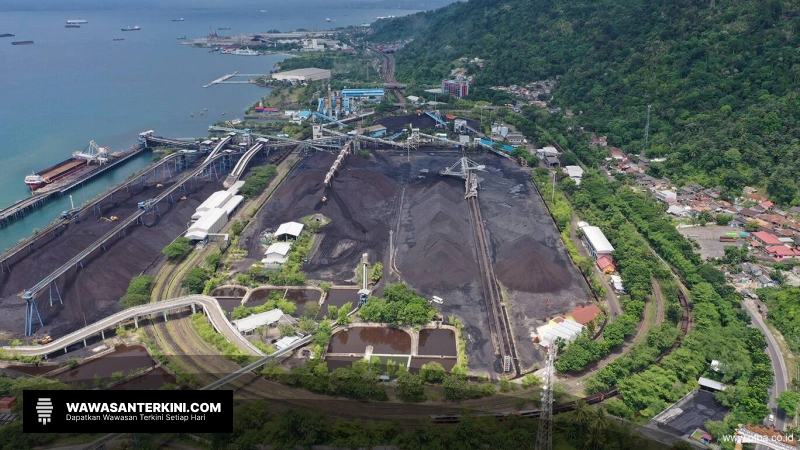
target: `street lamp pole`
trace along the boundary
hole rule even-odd
[[[554,196],[555,178],[555,171],[551,171],[552,175],[552,197],[551,201],[554,205]]]

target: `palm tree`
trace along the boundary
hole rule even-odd
[[[590,429],[585,442],[584,445],[585,448],[591,450],[599,449],[603,448],[605,441],[605,435],[601,430],[596,428]]]
[[[607,429],[610,425],[610,420],[606,413],[605,408],[598,408],[594,410],[594,411],[590,420],[590,424],[591,428],[596,430],[603,431]]]
[[[592,415],[592,411],[583,399],[580,399],[575,402],[574,407],[574,414],[575,420],[581,428],[584,428],[588,423]]]

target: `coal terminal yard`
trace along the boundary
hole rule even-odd
[[[120,310],[119,298],[124,295],[130,279],[148,268],[161,254],[161,250],[175,238],[185,232],[189,221],[197,206],[215,191],[222,189],[223,176],[216,177],[212,174],[185,182],[185,191],[179,188],[173,195],[174,202],[163,201],[158,204],[158,215],[149,210],[143,217],[143,223],[127,227],[123,236],[116,236],[84,260],[81,266],[71,268],[57,280],[59,292],[64,301],[62,305],[56,299],[51,307],[47,287],[35,297],[45,326],[39,328],[38,319],[34,319],[35,335],[61,336]],[[61,226],[37,237],[32,247],[24,249],[8,260],[8,265],[0,275],[0,331],[10,336],[22,335],[27,303],[20,294],[40,281],[138,211],[139,202],[156,197],[179,181],[194,167],[198,167],[202,158],[189,162],[188,170],[165,172],[159,170],[143,183],[137,182],[118,189],[113,196],[106,197],[93,208],[83,211],[77,220],[64,221]],[[287,150],[254,160],[253,165],[266,163],[288,154]]]
[[[321,214],[332,220],[320,230],[318,240],[303,267],[309,278],[343,284],[353,283],[355,269],[363,253],[368,253],[371,262],[380,261],[384,268],[384,281],[404,281],[425,297],[440,296],[445,302],[437,307],[445,317],[455,315],[463,322],[470,370],[486,372],[501,371],[490,331],[500,326],[506,348],[513,347],[521,370],[526,372],[542,359],[532,342],[532,333],[551,316],[564,313],[591,298],[588,288],[568,258],[557,230],[532,184],[529,172],[510,161],[490,154],[469,155],[471,159],[486,166],[486,171],[477,173],[482,178],[477,201],[486,235],[484,245],[500,288],[488,305],[497,312],[487,310],[480,264],[468,201],[464,199],[464,181],[439,175],[439,170],[450,166],[461,157],[460,151],[415,151],[410,157],[403,151],[371,150],[371,159],[350,155],[328,189],[323,178],[336,157],[327,153],[317,153],[300,161],[266,204],[242,237],[248,256],[236,269],[243,270],[263,258],[264,250],[259,238],[261,231],[276,229],[282,222],[295,221],[313,214]],[[498,311],[501,294],[508,309],[506,315]],[[394,258],[390,257],[390,230],[394,247]]]

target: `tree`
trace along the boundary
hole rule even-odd
[[[716,224],[718,225],[725,226],[729,224],[733,219],[733,216],[728,214],[717,214],[715,218]]]
[[[296,335],[297,331],[294,326],[288,323],[280,323],[279,326],[281,337],[292,336]]]
[[[750,232],[755,232],[759,230],[760,228],[759,223],[753,220],[749,220],[745,225],[745,231]]]
[[[191,249],[190,243],[191,241],[187,238],[180,237],[176,239],[162,250],[162,254],[167,257],[168,260],[172,262],[176,262],[183,258]]]
[[[454,374],[448,374],[444,377],[443,384],[443,395],[446,400],[455,401],[459,401],[465,399],[468,393],[468,386],[466,378],[465,376]]]
[[[336,320],[338,325],[344,326],[348,325],[351,321],[351,319],[348,314],[350,313],[352,306],[352,302],[347,302],[339,308]]]
[[[230,233],[232,237],[235,237],[240,235],[244,228],[244,224],[238,220],[236,220],[231,224]]]
[[[299,319],[298,324],[298,328],[303,334],[308,335],[314,334],[317,330],[317,326],[316,322],[312,319],[304,316]]]
[[[209,276],[209,274],[201,267],[194,267],[189,271],[184,279],[181,283],[181,286],[186,288],[189,294],[198,294],[202,292],[205,286],[205,283]]]
[[[422,380],[428,383],[438,383],[442,382],[445,378],[446,372],[443,366],[439,363],[434,361],[429,363],[423,364],[419,372],[419,376],[420,376]]]
[[[797,413],[798,407],[800,404],[800,392],[787,390],[788,391],[784,391],[777,397],[776,402],[779,408],[785,412],[786,412],[789,417],[793,417]]]
[[[399,399],[408,402],[420,402],[425,400],[424,382],[420,376],[406,372],[402,372],[398,378],[396,391]]]

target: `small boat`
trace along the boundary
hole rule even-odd
[[[188,38],[184,35],[185,36],[181,36],[176,39],[180,40],[184,40]]]
[[[126,39],[122,38],[114,38],[113,41],[123,41]]]
[[[8,33],[2,33],[4,34],[0,34],[0,37],[14,37],[15,35],[16,34]]]
[[[192,113],[189,114],[191,115],[189,116],[194,117],[194,114]]]
[[[67,24],[66,23],[65,28],[80,28],[80,25],[71,24]]]
[[[34,44],[34,41],[30,41],[18,41],[12,42],[12,45],[30,45]]]
[[[208,109],[209,108],[204,108],[204,111],[207,111]]]
[[[223,115],[225,115],[227,113],[223,111],[222,114]]]
[[[185,19],[181,17],[181,18],[176,19],[172,19],[173,22],[183,22]]]
[[[262,13],[265,13],[269,11],[263,9],[259,11]]]
[[[231,27],[219,27],[218,30],[231,30]]]
[[[326,18],[326,22],[332,22],[332,19],[328,18]]]
[[[140,28],[137,24],[137,26],[123,28],[120,30],[125,31],[136,31],[140,30]]]
[[[200,115],[204,115],[204,112],[200,112]]]

